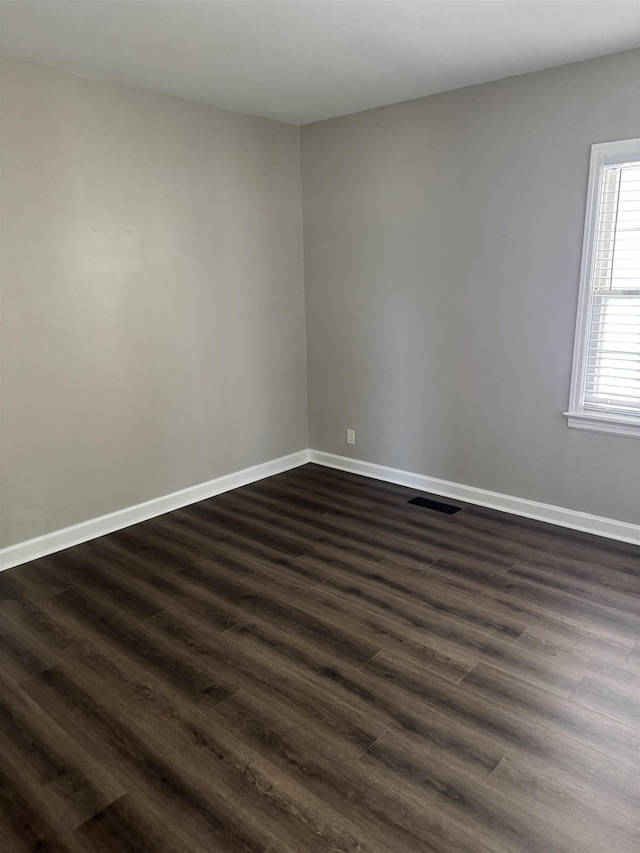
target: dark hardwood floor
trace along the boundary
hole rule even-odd
[[[0,574],[0,850],[87,853],[317,853],[321,851],[477,853],[636,853],[640,848],[640,725],[639,708],[640,560],[639,549],[469,506],[449,516],[406,503],[415,491],[309,465]]]

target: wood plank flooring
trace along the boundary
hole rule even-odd
[[[0,574],[0,850],[82,853],[352,853],[639,853],[640,838],[640,552],[635,548],[469,506],[451,517],[406,503],[416,493],[404,488],[308,465]]]

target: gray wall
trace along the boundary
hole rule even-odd
[[[2,261],[4,326],[2,337],[2,542],[4,546],[180,489],[308,446],[298,128],[8,60],[3,63],[3,126]]]
[[[300,197],[299,129],[15,61],[3,60],[2,276],[3,280],[1,501],[2,547],[162,495],[308,446]],[[312,125],[302,128],[306,285],[311,447],[631,522],[640,520],[640,441],[568,430],[562,413],[567,407],[590,143],[640,134],[640,53],[636,51],[479,86]],[[354,449],[345,444],[346,427],[358,430]]]
[[[303,127],[302,135],[304,238],[310,428],[311,447],[513,495],[632,522],[640,521],[640,440],[569,430],[563,415],[568,402],[590,145],[640,134],[640,52],[634,51],[425,98]],[[345,444],[346,427],[357,429],[356,447]]]

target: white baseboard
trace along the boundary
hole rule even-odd
[[[640,545],[640,525],[633,524],[552,505],[511,496],[436,478],[366,462],[321,451],[310,450],[310,461],[317,464],[409,487],[415,489],[528,518],[633,544]]]
[[[13,567],[149,519],[162,514],[297,467],[310,461],[310,450],[303,450],[236,472],[121,510],[76,524],[5,548],[0,550],[0,571]]]
[[[569,509],[511,496],[316,450],[303,450],[124,509],[37,537],[0,550],[0,571],[28,562],[171,511],[300,466],[309,462],[405,486],[411,488],[532,519],[629,543],[640,545],[640,526]]]

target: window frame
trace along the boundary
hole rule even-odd
[[[640,438],[640,416],[630,416],[584,411],[584,404],[587,360],[587,345],[591,320],[593,270],[595,258],[596,236],[604,167],[640,159],[640,137],[592,145],[591,151],[579,290],[569,404],[569,409],[565,414],[569,427],[591,431]]]

